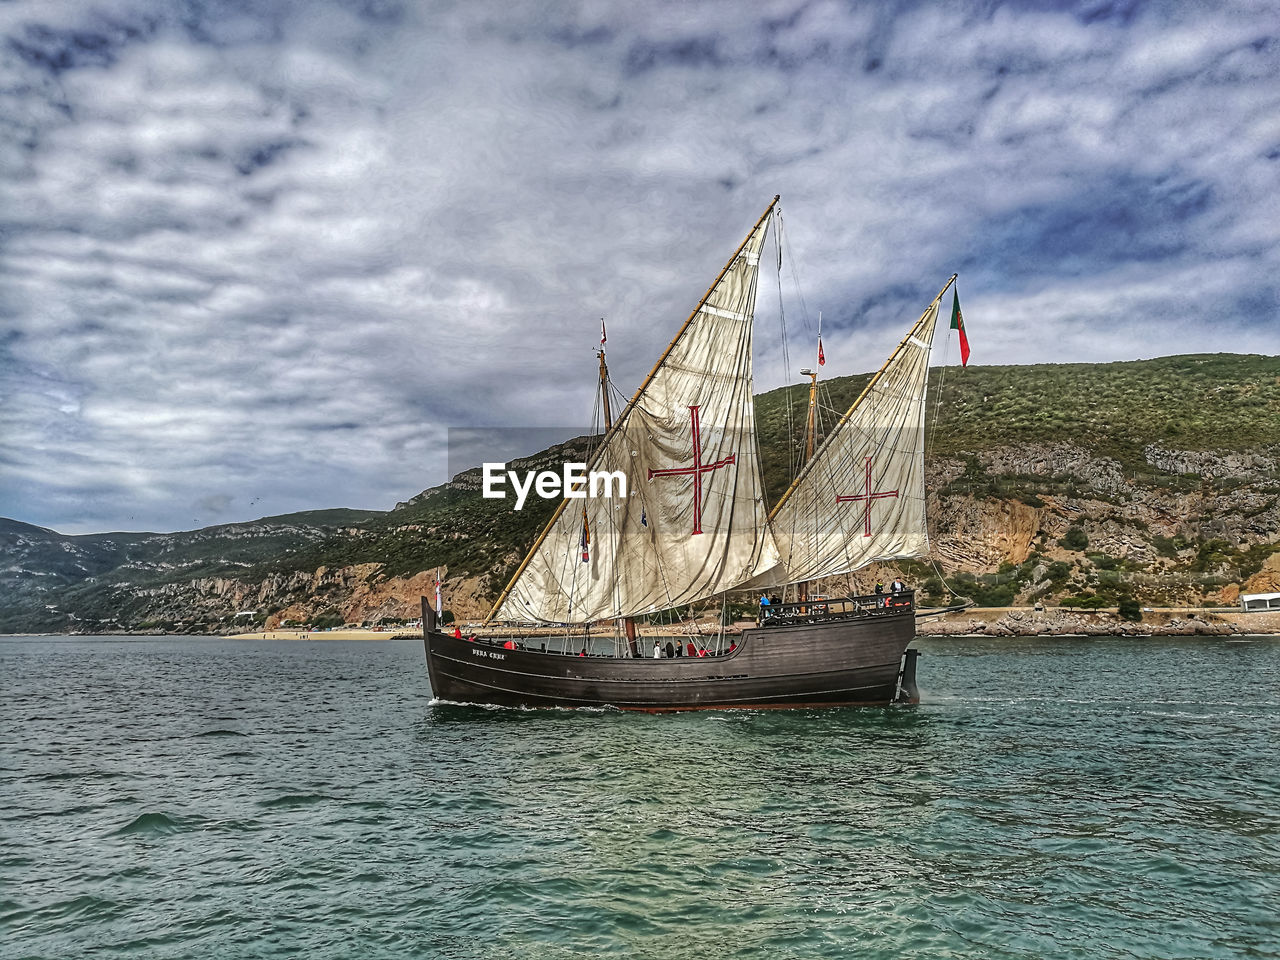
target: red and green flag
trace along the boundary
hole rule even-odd
[[[970,347],[964,325],[963,317],[958,302],[958,291],[953,291],[953,307],[950,328],[958,331],[962,367],[966,366],[970,355]]]

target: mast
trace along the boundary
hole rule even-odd
[[[802,368],[801,375],[810,377],[809,399],[805,438],[805,455],[802,468],[813,458],[816,436],[816,384],[817,372],[808,368]],[[797,587],[797,602],[805,602],[808,598],[808,591],[809,581],[800,581]]]
[[[598,352],[600,384],[602,400],[602,410],[607,434],[611,430],[613,424],[610,403],[608,374],[603,336]],[[622,618],[622,623],[625,635],[632,658],[640,658],[640,653],[635,623],[630,617]],[[584,522],[586,515],[586,510],[584,505]]]
[[[801,370],[801,375],[810,377],[811,381],[809,395],[808,413],[806,431],[806,450],[804,464],[812,459],[816,436],[816,372],[806,368]]]
[[[775,196],[728,260],[675,335],[606,435],[593,457],[589,469],[595,469],[619,433],[632,420],[632,415],[668,359],[700,313],[709,309],[708,302],[734,267],[744,250],[757,234],[780,200],[780,196]],[[489,615],[490,620],[496,616],[560,519],[570,499],[566,498],[560,502],[514,574],[497,599]],[[773,549],[771,537],[768,548]]]
[[[605,356],[605,351],[603,347],[598,351],[599,363],[599,372],[604,420],[606,433],[612,429],[612,421],[609,392],[608,373]]]

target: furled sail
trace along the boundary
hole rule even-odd
[[[853,571],[875,561],[928,554],[925,508],[924,461],[925,395],[930,355],[940,300],[955,279],[953,275],[812,458],[774,509],[771,522],[786,573],[773,582],[800,582]]]
[[[627,497],[565,499],[494,608],[491,618],[511,621],[578,622],[634,616],[706,599],[762,574],[778,565],[778,553],[768,526],[755,432],[752,363],[752,331],[760,256],[775,198],[611,429],[588,469],[623,473],[627,481]]]

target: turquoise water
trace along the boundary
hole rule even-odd
[[[4,958],[159,957],[711,958],[738,957],[1211,958],[1280,957],[1280,640],[920,640],[923,705],[909,709],[663,715],[501,711],[431,705],[420,646],[413,643],[266,643],[166,638],[38,639],[0,641],[0,953]]]

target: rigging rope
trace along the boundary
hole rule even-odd
[[[782,285],[782,270],[784,242],[783,232],[784,224],[780,209],[776,212],[777,226],[774,235],[778,305],[785,382],[789,383],[783,398],[786,416],[789,481],[794,479],[797,470],[795,458],[794,425],[790,388],[791,373],[785,309]]]
[[[935,394],[935,406],[932,424],[925,439],[925,452],[926,471],[929,460],[929,449],[936,450],[938,425],[941,406],[949,364],[951,333],[950,325],[948,325],[947,337],[944,346],[941,369]],[[929,561],[941,584],[956,599],[972,604],[974,599],[959,594],[950,584],[939,565],[934,541],[929,537]]]

